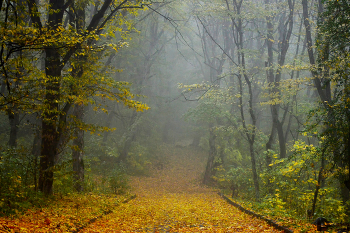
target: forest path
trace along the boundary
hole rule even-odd
[[[148,177],[133,177],[131,183],[133,188],[132,192],[136,194],[137,198],[115,209],[113,213],[107,215],[85,228],[79,232],[280,232],[268,226],[265,222],[250,216],[240,211],[227,203],[219,196],[215,190],[200,186],[200,177],[205,165],[205,156],[187,149],[177,149],[177,150],[165,152],[168,156],[168,163],[163,169],[159,170],[155,169],[152,175]]]

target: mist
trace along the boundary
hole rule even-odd
[[[21,8],[19,1],[1,1],[1,38],[0,140],[0,206],[5,210],[0,215],[7,215],[23,208],[10,203],[22,203],[28,199],[8,196],[16,179],[20,184],[17,193],[39,193],[44,196],[94,193],[119,196],[135,194],[136,199],[176,193],[190,199],[196,194],[219,192],[247,208],[276,220],[280,218],[301,219],[306,226],[318,217],[324,217],[335,223],[349,222],[350,176],[348,66],[348,27],[349,5],[344,1],[329,1],[283,0],[279,1],[261,0],[225,0],[209,1],[165,0],[157,2],[151,1],[81,2],[62,4],[57,2],[45,8],[46,1],[31,2]]]

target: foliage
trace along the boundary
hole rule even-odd
[[[187,112],[187,118],[207,129],[208,125],[214,129],[215,136],[206,134],[201,140],[207,144],[204,148],[214,154],[213,177],[221,188],[229,189],[233,182],[239,190],[239,197],[250,200],[253,191],[251,177],[258,181],[254,185],[259,188],[263,196],[261,199],[262,205],[280,216],[307,218],[306,211],[312,209],[315,202],[315,217],[322,215],[337,222],[346,221],[346,203],[350,186],[349,107],[349,18],[350,9],[348,1],[323,1],[325,12],[319,15],[312,11],[305,21],[318,26],[316,33],[316,44],[318,64],[314,65],[305,59],[305,53],[310,52],[311,46],[307,52],[301,42],[311,39],[303,37],[303,20],[297,15],[307,8],[297,1],[282,1],[277,3],[269,1],[245,1],[232,3],[218,0],[209,2],[203,6],[193,4],[200,39],[202,43],[204,63],[208,70],[202,69],[203,74],[209,76],[215,85],[201,84],[179,85],[186,100],[198,100],[198,105]],[[329,97],[329,101],[324,101],[315,107],[315,96],[312,82],[320,79],[322,92]],[[239,162],[228,159],[231,153],[238,151],[243,159]],[[232,35],[225,35],[223,31],[232,29],[221,29],[221,25],[233,27]],[[252,177],[255,167],[260,178]],[[254,160],[249,161],[248,147]],[[238,44],[240,36],[244,38],[242,44]],[[209,48],[215,53],[208,55]],[[239,60],[241,56],[246,60],[243,62]],[[237,46],[233,50],[230,43]],[[305,77],[310,75],[308,69],[314,77]],[[334,208],[336,202],[340,208]],[[286,40],[288,32],[291,37]],[[269,53],[263,51],[268,47]],[[215,62],[210,63],[211,56]],[[317,19],[314,23],[311,18]],[[220,61],[223,56],[226,60]],[[318,11],[323,9],[320,5]],[[209,157],[208,168],[211,161]],[[263,39],[265,44],[260,44]],[[217,67],[219,63],[224,65]]]
[[[105,43],[99,36],[106,36],[93,31],[83,35],[77,32],[75,28],[71,27],[66,28],[59,24],[56,28],[44,27],[39,29],[34,25],[30,26],[26,26],[23,21],[6,21],[0,29],[2,50],[8,53],[2,53],[4,80],[7,86],[9,92],[7,96],[1,96],[0,101],[3,111],[11,110],[11,106],[15,105],[23,111],[28,113],[46,111],[48,107],[44,102],[44,91],[43,87],[50,81],[50,77],[46,77],[43,71],[37,65],[41,58],[36,54],[45,48],[51,46],[59,48],[59,52],[62,57],[68,53],[70,49],[77,48],[76,53],[63,71],[62,79],[58,80],[61,84],[60,89],[60,98],[57,103],[62,104],[68,102],[79,103],[83,101],[85,104],[94,102],[89,98],[93,96],[104,98],[109,98],[122,102],[129,107],[141,110],[148,107],[136,101],[131,100],[134,96],[130,93],[126,82],[116,81],[108,77],[108,73],[102,74],[98,72],[102,64],[97,64],[101,58],[101,53],[109,48],[118,50],[124,46],[126,46],[126,42]],[[127,29],[132,31],[131,24],[126,18],[119,14],[118,17],[114,16],[113,24],[107,26],[106,31],[116,39],[117,32],[126,33],[121,29],[121,25],[128,25]],[[83,68],[85,72],[83,76],[78,79],[70,72],[78,67]],[[93,47],[86,44],[86,41],[101,41],[97,46]],[[77,56],[84,56],[92,62],[86,65]],[[137,15],[137,11],[129,2],[130,14]],[[21,56],[14,56],[19,51]]]
[[[37,165],[32,155],[28,154],[27,149],[23,145],[17,149],[11,149],[3,150],[0,155],[0,215],[7,215],[16,214],[33,207],[44,203],[41,194],[35,191],[37,175]]]
[[[262,221],[247,215],[234,208],[228,204],[216,194],[215,190],[201,187],[198,181],[203,165],[202,154],[195,151],[186,149],[159,148],[167,153],[162,155],[170,159],[169,168],[157,171],[150,177],[133,177],[131,182],[137,198],[127,203],[120,203],[127,197],[87,194],[83,195],[73,194],[61,197],[57,196],[52,204],[45,208],[28,210],[20,219],[0,218],[0,230],[12,230],[31,231],[35,228],[37,232],[63,232],[72,231],[85,224],[90,220],[103,214],[110,210],[112,212],[83,227],[82,232],[116,232],[120,231],[130,232],[143,231],[141,232],[164,230],[181,232],[235,232],[239,231],[250,232],[259,232],[263,231],[278,232]]]
[[[203,124],[214,123],[218,118],[223,118],[229,114],[225,108],[236,98],[233,96],[231,96],[228,89],[222,89],[212,85],[204,84],[198,85],[200,84],[186,85],[180,84],[178,88],[181,88],[183,94],[194,92],[194,93],[199,99],[199,104],[193,108],[189,109],[185,116],[186,119]]]
[[[74,231],[88,223],[92,219],[100,216],[118,205],[128,197],[128,195],[115,197],[106,195],[86,194],[82,195],[78,194],[71,194],[63,196],[53,196],[48,204],[44,206],[29,209],[18,218],[0,218],[0,231],[5,232],[17,231],[24,232],[70,232]]]
[[[311,144],[309,145],[300,140],[295,142],[292,149],[293,155],[285,159],[279,159],[275,153],[273,156],[273,162],[269,166],[273,169],[268,169],[260,175],[266,184],[269,179],[269,185],[275,192],[266,196],[263,202],[269,206],[269,209],[276,211],[276,215],[291,217],[303,216],[305,219],[307,210],[311,210],[311,206],[314,196],[314,189],[318,182],[316,179],[319,172],[321,155],[320,148]],[[315,216],[322,216],[335,222],[341,222],[346,220],[346,216],[344,210],[344,206],[339,200],[338,185],[336,185],[335,178],[332,174],[325,172],[324,175],[326,179],[327,186],[322,185],[317,201],[321,204],[317,206]],[[334,202],[337,202],[339,208],[334,208]]]
[[[132,147],[128,155],[127,161],[126,162],[127,168],[128,166],[127,172],[128,170],[130,174],[137,175],[145,175],[149,174],[151,168],[152,162],[150,161],[154,158],[152,158],[151,153],[149,153],[149,149],[146,147],[136,143],[133,143]]]
[[[114,169],[111,174],[109,178],[109,187],[112,193],[117,195],[124,194],[126,194],[125,193],[129,187],[128,186],[128,179],[125,173],[122,168],[118,167],[119,168]]]
[[[236,191],[236,195],[240,197],[244,197],[248,199],[253,198],[251,194],[253,189],[254,189],[252,181],[250,177],[251,177],[251,170],[247,167],[245,168],[241,166],[237,167],[234,167],[229,169],[226,174],[222,177],[224,179],[221,181],[225,181],[229,183],[224,187],[225,189],[230,188],[230,185],[234,184],[235,186]]]
[[[260,0],[226,1],[126,1],[122,0],[104,1],[49,1],[55,4],[38,1],[1,0],[0,13],[0,205],[2,215],[16,214],[20,215],[23,211],[48,204],[38,191],[39,172],[54,172],[53,193],[65,200],[60,203],[78,214],[56,217],[47,209],[37,212],[29,211],[26,222],[31,214],[39,222],[14,230],[33,229],[35,224],[45,231],[72,231],[88,221],[87,217],[80,223],[79,207],[88,206],[85,196],[75,195],[72,162],[70,150],[84,152],[85,171],[84,190],[93,199],[99,199],[111,210],[113,204],[105,194],[124,195],[130,187],[142,197],[135,205],[126,205],[96,224],[103,231],[112,231],[114,226],[127,231],[214,231],[246,231],[252,226],[244,223],[244,230],[226,216],[241,219],[238,213],[221,214],[229,210],[211,192],[197,184],[204,169],[203,161],[207,160],[215,185],[230,194],[235,188],[235,198],[275,220],[294,224],[308,218],[306,212],[315,207],[314,218],[321,216],[335,222],[349,220],[350,203],[347,196],[350,185],[350,148],[349,21],[350,10],[348,0],[300,1],[286,0],[277,2]],[[44,156],[33,156],[29,145],[23,146],[23,141],[32,141],[32,130],[42,124]],[[5,143],[12,132],[19,131],[17,148],[8,149]],[[85,141],[85,150],[72,143],[78,131],[91,131],[80,138]],[[196,157],[198,151],[187,151],[192,139],[206,154]],[[316,49],[316,64],[310,64],[305,55]],[[73,114],[73,106],[86,106],[80,117]],[[44,163],[47,153],[54,162],[47,168],[37,166]],[[309,46],[313,40],[304,36],[304,30],[311,30],[316,46]],[[2,219],[8,230],[20,223]],[[186,145],[176,149],[167,143],[175,144],[186,140]],[[317,94],[330,97],[317,104]],[[97,217],[97,212],[84,207],[83,211]],[[322,84],[315,93],[314,86],[318,79]],[[128,226],[119,220],[123,218],[132,223]],[[310,16],[302,15],[309,5]],[[15,115],[21,120],[16,123],[11,120]],[[75,198],[77,206],[67,204]],[[147,105],[140,101],[147,95]],[[209,206],[203,199],[216,203]],[[39,188],[48,195],[51,190]],[[152,107],[148,114],[139,114]],[[184,112],[185,123],[179,118]],[[175,207],[170,210],[163,207],[169,205]],[[230,230],[226,224],[235,225]],[[252,231],[258,231],[254,224]],[[101,18],[94,22],[95,16]],[[178,92],[176,85],[183,91]]]
[[[55,167],[55,157],[59,155],[59,150],[65,147],[69,141],[73,139],[74,132],[86,130],[93,133],[99,130],[108,130],[108,127],[99,127],[87,124],[70,109],[76,106],[94,105],[94,110],[108,111],[101,103],[107,99],[115,101],[137,111],[147,110],[148,106],[135,99],[137,97],[130,92],[130,84],[124,81],[116,81],[112,76],[113,72],[103,61],[107,56],[127,45],[126,40],[130,38],[129,32],[135,30],[128,15],[136,16],[139,10],[144,8],[145,1],[102,1],[100,5],[87,1],[52,1],[48,4],[30,1],[25,4],[20,4],[16,1],[1,1],[0,11],[6,16],[1,17],[0,40],[1,54],[0,58],[1,66],[1,80],[0,111],[7,113],[10,117],[16,114],[36,114],[42,122],[42,135],[41,154],[39,161],[39,190],[47,195],[52,194],[53,174]],[[90,5],[95,11],[90,12],[91,18],[89,24],[85,25],[88,16],[85,12]],[[73,148],[77,150],[82,148]]]
[[[343,205],[349,200],[350,182],[350,149],[349,144],[350,140],[349,121],[350,117],[349,112],[349,64],[350,64],[348,47],[349,43],[348,39],[349,33],[349,20],[350,10],[348,1],[323,1],[324,11],[320,14],[317,26],[319,27],[316,43],[318,56],[316,65],[311,70],[316,81],[321,82],[323,90],[320,90],[320,85],[318,85],[318,92],[322,101],[318,107],[309,114],[314,118],[316,123],[309,127],[313,130],[321,125],[322,129],[320,134],[322,151],[327,155],[328,161],[332,167],[328,171],[334,174],[340,183],[340,191],[341,189]],[[349,216],[350,209],[348,205],[345,210]]]

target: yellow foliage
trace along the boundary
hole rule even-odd
[[[137,197],[127,203],[120,203],[127,197],[88,194],[84,195],[70,195],[57,200],[51,207],[30,210],[19,218],[0,218],[0,231],[9,230],[24,232],[71,232],[82,226],[87,226],[78,232],[160,232],[164,230],[171,232],[220,232],[224,233],[233,232],[280,232],[271,227],[265,222],[244,213],[230,205],[219,196],[215,190],[201,186],[198,180],[204,166],[202,155],[197,152],[191,151],[186,152],[181,149],[180,154],[169,154],[169,165],[163,170],[155,170],[152,176],[146,177],[131,177],[131,184]],[[102,216],[93,222],[89,220]],[[112,211],[108,214],[102,215],[107,211]]]

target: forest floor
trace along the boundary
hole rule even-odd
[[[217,190],[204,187],[200,185],[200,178],[205,166],[205,157],[192,151],[184,149],[168,151],[167,162],[162,169],[154,169],[150,176],[144,177],[132,177],[130,181],[132,189],[131,193],[136,194],[136,198],[124,203],[122,202],[124,197],[103,198],[97,195],[86,195],[67,198],[63,197],[52,206],[35,210],[30,210],[20,217],[12,218],[0,218],[0,232],[77,232],[125,232],[234,232],[281,232],[271,227],[265,222],[244,213],[230,205],[217,194]],[[181,154],[171,154],[175,151]]]
[[[133,191],[138,197],[123,205],[117,210],[111,214],[85,228],[83,232],[280,232],[275,230],[262,221],[245,214],[228,204],[217,194],[217,190],[206,188],[200,185],[200,177],[204,170],[205,163],[205,157],[199,155],[186,149],[180,150],[180,154],[169,155],[167,163],[163,169],[154,171],[150,177],[132,177],[131,184]],[[171,154],[171,150],[166,154]]]

